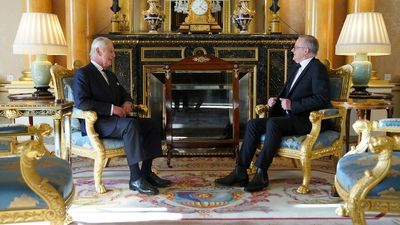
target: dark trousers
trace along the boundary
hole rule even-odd
[[[161,144],[161,129],[151,118],[121,118],[113,116],[114,117],[104,117],[98,119],[95,124],[95,128],[101,137],[110,138],[123,139],[128,163],[130,165],[146,160],[153,159],[162,155]]]
[[[266,135],[261,151],[257,158],[255,163],[258,168],[264,168],[268,169],[280,145],[283,136],[294,135],[303,135],[309,133],[311,130],[311,122],[306,120],[301,121],[297,118],[288,116],[279,116],[281,117],[258,118],[249,120],[247,124],[245,134],[241,148],[239,152],[237,162],[239,167],[248,168],[260,143],[260,136],[265,133]]]

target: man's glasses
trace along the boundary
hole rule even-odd
[[[306,47],[299,46],[295,46],[291,49],[297,50],[295,49],[304,48],[308,48]]]

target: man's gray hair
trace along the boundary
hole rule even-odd
[[[317,55],[319,48],[319,43],[317,39],[314,36],[310,35],[302,35],[298,38],[302,38],[304,41],[305,46],[303,47],[307,47],[313,55]]]
[[[94,39],[91,45],[91,47],[89,55],[91,57],[95,55],[96,54],[96,50],[97,48],[104,49],[106,45],[106,42],[111,41],[111,40],[105,37],[98,37]]]

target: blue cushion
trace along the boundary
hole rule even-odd
[[[337,168],[337,172],[336,176],[339,183],[344,189],[348,192],[361,177],[364,176],[364,171],[368,169],[372,169],[377,163],[377,155],[367,152],[364,153],[348,155],[342,158],[338,161]],[[398,197],[400,190],[400,152],[394,151],[392,157],[392,163],[391,168],[387,176],[374,188],[368,194],[368,196],[373,197],[384,197],[384,195],[390,195],[390,193],[397,192]]]
[[[400,128],[400,118],[389,118],[387,119],[382,119],[378,121],[379,125],[379,127],[384,128],[395,127]]]
[[[0,139],[0,154],[5,152],[9,152],[10,150],[10,145],[12,141],[11,139]]]
[[[326,131],[321,132],[313,146],[313,150],[319,149],[331,146],[339,137],[341,133],[334,131],[330,130],[326,130]],[[295,136],[286,136],[282,138],[281,144],[280,148],[288,148],[293,149],[300,150],[302,142],[303,142],[306,137],[306,135],[299,135]],[[261,137],[261,142],[265,143],[264,142],[266,135],[267,134],[263,134]]]
[[[91,149],[93,149],[93,146],[91,144],[88,136],[83,136],[80,131],[73,131],[71,135],[71,144],[77,146],[86,148]],[[109,149],[121,148],[124,147],[124,144],[122,139],[102,138],[104,139],[101,139],[106,150]]]
[[[7,157],[5,158],[0,158],[0,210],[19,208],[48,208],[45,202],[29,188],[23,180],[20,170],[20,157]],[[37,173],[41,176],[45,177],[65,199],[71,195],[73,191],[73,184],[72,171],[70,165],[66,161],[56,157],[44,157],[36,162]]]
[[[0,134],[4,134],[3,135],[7,134],[24,133],[28,132],[28,127],[27,125],[17,124],[1,124],[0,127]]]

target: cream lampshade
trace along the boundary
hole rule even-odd
[[[32,77],[35,87],[38,90],[32,95],[35,97],[52,95],[48,90],[51,77],[50,72],[51,63],[47,60],[47,55],[67,55],[67,46],[61,26],[58,19],[57,15],[48,13],[23,13],[13,45],[13,54],[23,54],[36,55],[36,59],[31,64]]]
[[[358,13],[348,14],[345,21],[336,45],[336,55],[354,55],[354,61],[352,62],[353,70],[352,82],[355,90],[352,94],[355,95],[364,95],[369,93],[365,89],[367,88],[369,80],[371,76],[372,67],[371,62],[368,61],[368,56],[391,55],[391,46],[385,24],[381,13],[373,12],[364,12],[362,13]]]

